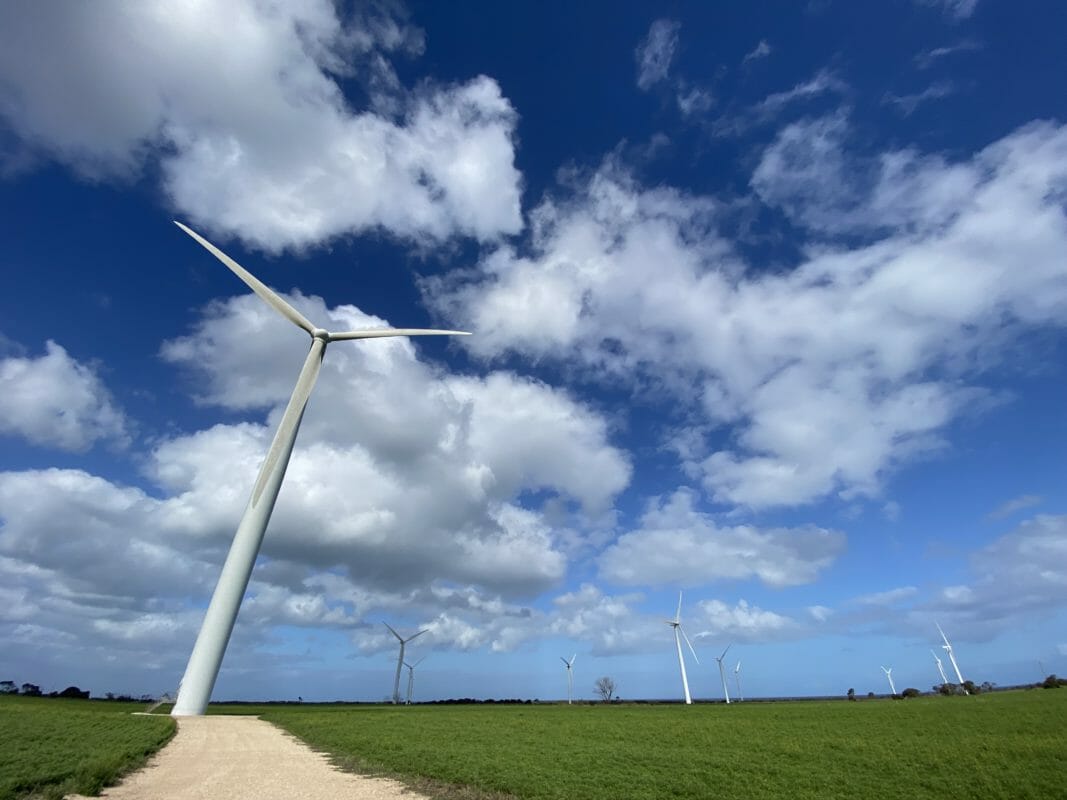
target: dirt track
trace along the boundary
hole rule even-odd
[[[365,777],[339,771],[330,765],[326,758],[272,725],[253,717],[208,716],[179,718],[177,735],[143,769],[127,777],[120,785],[104,790],[101,796],[121,800],[389,800],[402,797],[406,800],[417,800],[423,796],[407,791],[396,781]]]

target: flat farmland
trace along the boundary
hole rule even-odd
[[[144,710],[146,704],[0,696],[0,800],[27,796],[57,798],[72,792],[91,794],[116,781],[122,774],[143,764],[147,757],[168,742],[175,730],[174,722],[167,717],[134,715],[130,712]]]
[[[739,703],[724,705],[529,705],[375,707],[361,706],[264,708],[262,716],[333,757],[344,768],[405,778],[414,786],[442,798],[513,797],[532,800],[654,798],[938,798],[1067,798],[1067,690],[1032,690],[953,698],[932,697],[898,701]]]

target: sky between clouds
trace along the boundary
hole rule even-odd
[[[766,10],[699,9],[661,18],[630,9],[590,47],[607,10],[463,9],[451,15],[428,5],[247,2],[5,6],[0,12],[0,143],[8,208],[5,299],[0,318],[0,615],[6,679],[150,693],[175,686],[238,518],[295,380],[308,342],[168,221],[177,217],[211,239],[327,329],[433,323],[474,333],[454,342],[388,340],[330,345],[215,696],[378,699],[389,691],[390,625],[427,630],[426,696],[561,696],[557,655],[579,652],[586,683],[613,673],[625,697],[678,694],[668,617],[684,589],[683,620],[698,649],[738,642],[753,694],[828,693],[878,685],[878,665],[895,659],[905,683],[927,688],[938,619],[980,679],[1017,683],[1066,655],[1067,513],[1063,505],[1064,322],[1067,318],[1067,120],[1048,65],[1066,66],[1048,34],[1063,13],[1050,5],[1029,21],[985,2],[903,2],[875,13],[827,3],[777,19]],[[858,48],[851,34],[869,26],[885,33],[874,53]],[[696,695],[716,697],[715,675],[696,672]]]

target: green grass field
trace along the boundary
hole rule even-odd
[[[653,705],[309,706],[212,706],[212,713],[256,713],[333,756],[338,764],[360,772],[398,776],[422,791],[447,800],[568,798],[572,800],[683,798],[953,798],[1067,798],[1067,690],[1033,690],[954,698],[931,697],[902,701],[739,703],[730,705]],[[22,796],[32,789],[54,798],[66,791],[92,792],[169,739],[172,723],[168,717],[130,716],[140,705],[0,697],[0,800]]]
[[[144,710],[145,704],[0,696],[0,800],[30,796],[60,798],[66,793],[94,794],[126,772],[137,767],[171,738],[175,729],[173,721],[166,717],[131,716],[131,712]]]
[[[384,773],[419,779],[477,788],[485,794],[428,784],[440,798],[510,796],[524,799],[619,800],[626,798],[894,798],[918,799],[1067,798],[1067,691],[1034,690],[955,698],[923,698],[904,701],[816,702],[680,706],[462,706],[274,708],[261,715],[335,758],[339,764],[359,771]]]

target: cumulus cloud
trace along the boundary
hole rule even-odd
[[[461,344],[487,361],[516,353],[636,387],[667,389],[685,414],[684,465],[718,502],[754,508],[802,504],[836,493],[844,498],[878,495],[886,476],[903,463],[934,454],[948,445],[944,432],[953,421],[998,399],[980,382],[983,372],[997,368],[999,350],[1024,330],[1062,325],[1067,309],[1067,275],[1061,267],[1067,236],[1060,200],[1067,185],[1067,128],[1041,122],[1021,128],[965,161],[904,150],[863,157],[851,149],[851,121],[840,113],[787,126],[767,149],[753,174],[752,189],[761,201],[780,210],[812,243],[790,270],[768,273],[748,264],[728,235],[732,204],[663,187],[644,189],[615,162],[608,162],[569,200],[546,199],[531,215],[532,239],[526,251],[497,248],[473,269],[425,283],[426,297],[443,315],[480,334]],[[727,424],[733,434],[725,442],[714,433]]]
[[[539,631],[515,597],[548,591],[565,577],[572,541],[563,542],[550,520],[566,513],[568,538],[582,538],[586,522],[595,526],[631,478],[628,456],[610,444],[611,429],[599,414],[560,390],[504,371],[480,377],[451,375],[423,359],[412,341],[397,339],[331,344],[307,412],[235,636],[250,650],[270,645],[274,625],[361,633],[369,612],[415,614],[435,632],[427,641],[445,647],[511,649]],[[152,493],[74,469],[0,473],[0,552],[4,573],[0,626],[7,634],[28,623],[72,638],[68,645],[86,654],[110,641],[131,657],[167,639],[154,663],[179,670],[200,620],[199,604],[210,591],[306,350],[308,340],[252,295],[211,304],[189,334],[164,344],[164,359],[196,379],[202,403],[251,414],[254,421],[222,424],[157,440],[143,463]],[[388,324],[347,305],[329,309],[320,298],[292,294],[287,298],[310,318],[337,330]]]
[[[680,26],[677,21],[666,19],[658,19],[652,23],[645,39],[640,43],[635,52],[638,69],[637,85],[640,89],[646,91],[657,83],[667,78],[677,45]]]
[[[405,239],[436,242],[458,234],[487,240],[521,229],[519,175],[513,164],[515,112],[494,81],[481,75],[465,83],[404,92],[386,56],[419,52],[422,35],[390,17],[370,14],[342,18],[328,0],[276,5],[243,0],[224,4],[104,3],[91,7],[44,4],[5,7],[0,16],[0,115],[29,151],[58,160],[91,177],[132,177],[158,158],[167,194],[181,214],[206,230],[230,234],[269,251],[308,246],[342,234],[379,228]],[[364,82],[370,109],[351,109],[338,84],[340,78]]]
[[[11,356],[0,360],[0,434],[22,437],[31,443],[73,452],[84,452],[97,442],[106,441],[121,445],[128,443],[127,422],[125,416],[93,368],[74,360],[62,346],[50,340],[46,343],[44,355],[36,358]]]
[[[696,511],[693,492],[678,489],[671,497],[657,499],[643,515],[639,529],[624,534],[599,558],[600,574],[605,580],[624,585],[698,585],[717,580],[738,580],[757,578],[769,586],[782,587],[812,582],[844,550],[845,538],[842,533],[815,527],[759,529],[753,526],[719,526],[710,515]]]
[[[742,598],[732,607],[720,600],[713,599],[700,602],[698,606],[700,614],[697,619],[697,624],[710,626],[710,630],[702,630],[692,638],[715,640],[719,643],[736,641],[749,642],[772,640],[781,640],[783,635],[800,630],[800,624],[791,617],[751,605]]]

